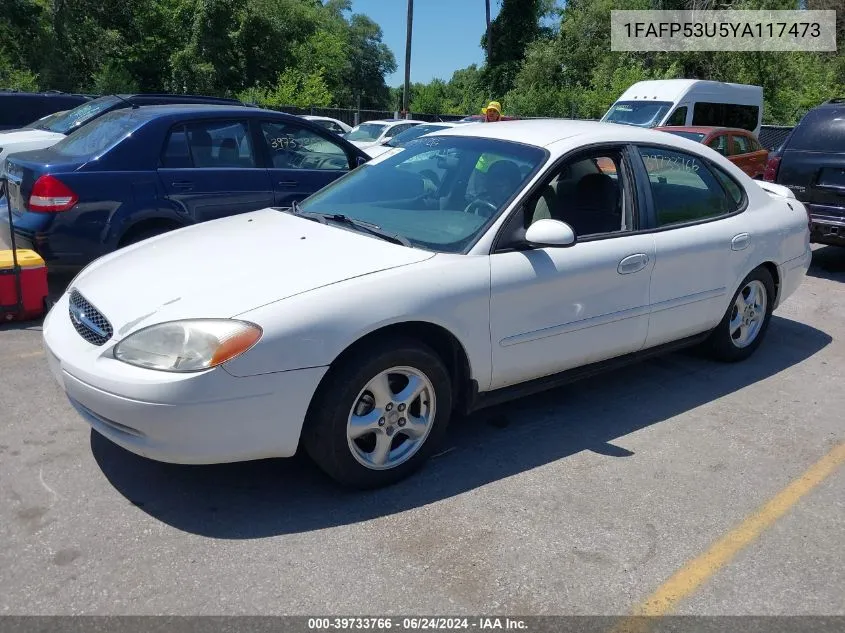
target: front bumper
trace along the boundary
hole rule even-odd
[[[73,406],[91,427],[118,445],[138,455],[165,462],[189,464],[207,464],[291,456],[296,452],[303,423],[312,397],[327,368],[311,368],[242,378],[234,377],[221,367],[199,373],[175,374],[132,367],[111,357],[112,341],[100,348],[88,343],[73,329],[68,315],[67,296],[63,296],[48,314],[43,327],[43,342],[51,371]]]

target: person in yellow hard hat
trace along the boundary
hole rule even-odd
[[[500,121],[502,116],[501,107],[500,103],[496,101],[492,101],[483,109],[483,113],[485,117],[485,122],[495,122]]]
[[[501,104],[496,101],[491,101],[487,106],[483,107],[481,111],[484,118],[484,122],[496,122],[501,120]],[[485,153],[480,156],[475,168],[481,172],[486,173],[491,165],[501,158],[493,154]]]

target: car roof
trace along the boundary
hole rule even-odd
[[[698,144],[682,137],[653,129],[606,122],[572,120],[566,119],[525,119],[521,120],[504,121],[480,125],[461,125],[434,132],[430,135],[461,136],[502,140],[532,145],[538,147],[548,147],[559,141],[576,136],[593,136],[601,140],[612,139],[616,142],[656,142],[660,138],[672,137],[672,142],[682,147],[690,147]]]
[[[374,120],[361,121],[360,125],[373,123],[374,124],[391,125],[403,123],[415,123],[419,124],[428,122],[418,120],[408,119],[378,119]]]
[[[698,133],[708,134],[715,133],[740,133],[748,135],[752,134],[747,130],[740,128],[736,128],[716,126],[657,126],[656,130],[669,132],[678,131]]]
[[[434,125],[452,127],[461,126],[473,123],[476,121],[429,121],[427,122],[422,122],[421,125]]]
[[[173,104],[141,105],[136,108],[126,108],[115,111],[124,114],[130,112],[137,118],[147,120],[170,115],[174,116],[187,114],[203,116],[269,116],[269,115],[294,121],[299,117],[285,113],[248,106],[208,104],[177,103]]]

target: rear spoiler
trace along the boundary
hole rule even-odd
[[[768,193],[781,197],[795,199],[796,197],[792,190],[782,185],[760,180],[756,180],[757,184]]]

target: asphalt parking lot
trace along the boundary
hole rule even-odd
[[[201,467],[167,465],[136,457],[92,433],[67,404],[50,375],[41,350],[39,323],[0,326],[0,614],[627,614],[647,604],[682,614],[845,615],[845,468],[836,468],[845,458],[845,249],[818,247],[810,274],[795,296],[777,312],[762,348],[746,363],[720,366],[688,354],[672,355],[500,407],[454,424],[443,452],[415,477],[389,489],[365,493],[340,491],[304,458]]]

